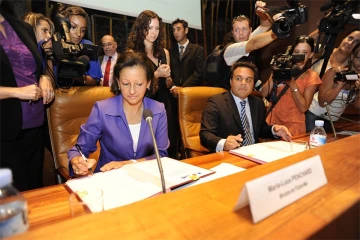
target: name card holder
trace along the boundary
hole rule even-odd
[[[247,182],[242,190],[234,209],[235,211],[250,204],[250,209],[252,214],[253,222],[256,223],[262,220],[288,205],[328,183],[323,167],[320,156],[318,155],[285,168],[271,173],[256,179]]]

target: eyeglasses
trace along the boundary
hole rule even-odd
[[[246,20],[250,22],[249,18],[247,16],[243,15],[239,15],[235,17],[234,16],[233,21],[242,20]]]
[[[108,43],[106,44],[102,44],[103,49],[104,48],[108,46],[109,47],[111,47],[115,44],[113,43]]]
[[[300,36],[298,37],[297,37],[296,41],[307,40],[305,41],[312,40],[313,42],[314,39],[310,36]]]

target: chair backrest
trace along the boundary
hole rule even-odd
[[[69,179],[68,162],[67,152],[76,143],[78,135],[80,131],[80,126],[86,122],[90,114],[94,104],[97,101],[115,96],[108,87],[73,87],[69,89],[55,89],[55,99],[51,106],[47,109],[47,116],[55,168],[58,174],[59,174],[65,179]],[[90,155],[90,158],[98,159],[100,146],[99,145],[97,151]]]
[[[209,97],[221,93],[228,91],[222,88],[214,87],[207,87],[201,86],[199,87],[193,87],[181,88],[178,95],[179,115],[179,121],[182,140],[183,146],[185,150],[185,157],[193,157],[203,155],[210,152],[200,144],[200,140],[199,133],[201,125],[202,112],[206,105]]]

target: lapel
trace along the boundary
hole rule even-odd
[[[252,121],[252,124],[254,133],[256,132],[257,128],[257,115],[256,106],[256,102],[253,96],[251,95],[249,95],[248,98],[250,109]]]
[[[104,58],[104,55],[100,56],[98,57],[100,58],[98,58],[100,66],[101,66],[102,62]]]
[[[183,59],[191,52],[191,48],[192,48],[190,41],[184,52],[183,56],[182,60]]]
[[[0,44],[0,58],[1,62],[2,62],[10,68],[12,69],[11,63],[10,62],[2,46]]]
[[[36,73],[38,80],[41,74],[41,59],[40,55],[38,51],[35,34],[34,33],[30,25],[29,24],[29,29],[31,29],[31,32],[27,31],[25,26],[20,23],[17,19],[12,17],[12,16],[6,14],[2,14],[7,20],[9,23],[13,28],[22,42],[25,44],[32,54],[36,62],[37,66],[37,71]],[[25,25],[28,23],[24,23]],[[29,36],[31,36],[30,40]]]
[[[237,107],[233,97],[232,96],[229,90],[225,95],[225,99],[226,107],[227,107],[229,111],[235,119],[238,125],[241,126],[242,126],[240,116],[240,114]]]

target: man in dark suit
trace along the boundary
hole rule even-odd
[[[228,151],[239,147],[243,145],[247,145],[259,142],[259,137],[266,138],[280,137],[289,142],[292,136],[286,127],[281,125],[277,125],[269,126],[265,120],[265,107],[262,99],[251,95],[254,85],[254,79],[258,79],[257,69],[254,64],[245,62],[235,62],[231,68],[230,91],[210,97],[206,107],[203,112],[200,133],[201,144],[212,152]]]
[[[100,85],[103,86],[111,86],[113,78],[113,69],[117,61],[119,55],[120,55],[117,51],[117,43],[112,35],[104,35],[102,39],[101,40],[101,44],[105,55],[99,56],[98,60],[101,67],[103,78],[101,78]],[[107,70],[107,66],[109,66],[108,71]]]
[[[180,20],[179,18],[172,22],[173,34],[176,44],[173,44],[172,48],[170,51],[170,58],[171,76],[173,81],[173,85],[170,91],[176,99],[178,92],[179,88],[184,87],[199,86],[201,83],[201,73],[205,58],[204,53],[204,48],[196,44],[191,43],[187,38],[188,28],[188,22],[184,20]]]

